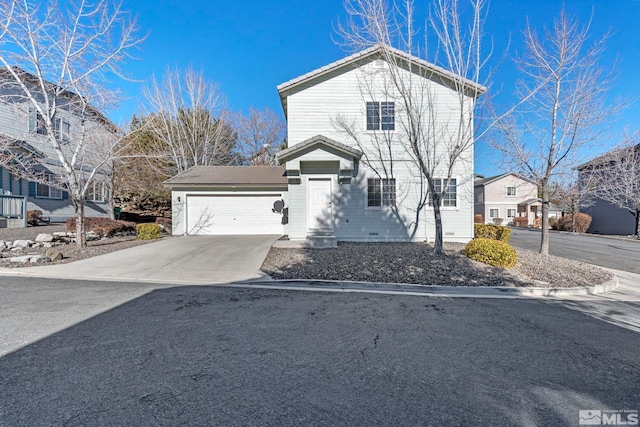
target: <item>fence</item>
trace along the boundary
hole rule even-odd
[[[22,219],[23,225],[22,223],[23,228],[27,226],[27,219],[26,215],[27,205],[27,201],[25,196],[20,196],[0,195],[0,217],[5,218],[18,219]]]

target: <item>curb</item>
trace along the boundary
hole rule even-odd
[[[602,294],[614,290],[618,285],[618,279],[615,275],[612,279],[602,284],[587,287],[565,288],[526,288],[504,287],[437,286],[391,283],[354,282],[350,281],[304,280],[293,279],[266,281],[262,280],[221,285],[230,287],[292,290],[335,292],[391,294],[400,295],[446,297],[489,298],[517,298],[540,297],[564,297]]]
[[[561,288],[524,287],[452,286],[421,285],[415,284],[374,282],[338,281],[307,279],[295,279],[271,280],[263,278],[259,278],[234,282],[214,282],[203,280],[197,280],[177,281],[168,279],[164,280],[107,276],[82,276],[74,277],[15,272],[0,271],[0,276],[46,278],[62,280],[89,280],[128,283],[139,283],[156,284],[164,287],[173,285],[178,286],[219,286],[241,288],[309,291],[382,294],[416,296],[482,298],[518,298],[541,297],[566,297],[590,295],[596,295],[612,291],[619,285],[618,277],[614,274],[613,278],[607,282],[589,287]]]

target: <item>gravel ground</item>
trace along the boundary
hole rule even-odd
[[[120,236],[87,242],[87,247],[83,248],[79,248],[73,243],[54,247],[55,249],[60,250],[64,256],[63,260],[46,263],[48,265],[66,263],[88,258],[152,242],[149,240],[136,240],[134,236]],[[30,226],[26,228],[0,228],[0,240],[11,241],[21,239],[30,240],[34,240],[38,234],[45,233],[52,233],[58,231],[66,231],[66,224],[54,224],[43,226]],[[51,249],[45,248],[26,248],[25,250],[16,252],[10,251],[6,251],[0,252],[0,258],[5,258],[27,254],[44,254]],[[32,264],[13,263],[0,259],[0,267],[30,267]]]
[[[513,269],[505,270],[474,261],[463,255],[464,244],[445,244],[445,256],[433,256],[431,245],[419,243],[365,243],[341,242],[336,249],[313,250],[309,249],[272,248],[262,266],[262,270],[275,279],[306,279],[339,280],[418,284],[429,285],[530,287],[569,287],[590,286],[602,283],[612,278],[610,273],[587,264],[553,256],[544,257],[535,252],[516,248],[519,260]]]

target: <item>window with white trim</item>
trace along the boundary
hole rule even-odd
[[[367,207],[374,207],[391,206],[395,205],[396,197],[396,183],[394,178],[387,179],[373,178],[368,178],[367,183]]]
[[[105,183],[101,181],[95,181],[88,185],[86,196],[86,200],[94,202],[104,202],[106,198],[106,192]]]
[[[366,125],[366,129],[370,131],[375,130],[391,131],[395,130],[395,102],[366,102],[366,117],[367,121]]]
[[[41,198],[62,199],[62,190],[58,188],[45,184],[47,183],[42,183],[38,182],[36,185],[36,197]],[[46,175],[45,182],[54,182],[53,175]]]
[[[42,115],[33,107],[29,107],[29,133],[35,133],[41,135],[46,135],[47,133],[44,119]]]
[[[516,209],[507,209],[507,218],[515,218],[516,216]]]
[[[54,131],[56,136],[60,141],[65,142],[69,141],[70,137],[70,124],[68,120],[61,118],[55,118],[53,123],[54,125]]]
[[[516,196],[516,187],[514,186],[507,186],[506,188],[506,192],[507,196]]]
[[[489,217],[492,218],[498,218],[499,216],[499,209],[493,209],[493,208],[489,210]]]
[[[442,207],[457,207],[457,179],[452,178],[448,180],[448,185],[446,190],[442,198],[441,203]],[[442,189],[443,182],[447,182],[447,178],[434,178],[434,185],[436,193],[441,193]],[[431,198],[429,198],[429,202],[431,205]]]

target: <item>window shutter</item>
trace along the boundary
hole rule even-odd
[[[34,182],[29,182],[28,185],[28,196],[31,197],[35,197],[36,195],[36,183]]]
[[[69,195],[67,191],[62,191],[62,200],[67,200],[69,197]]]

